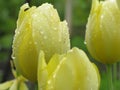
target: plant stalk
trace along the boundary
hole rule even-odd
[[[107,72],[108,84],[108,90],[113,90],[113,86],[112,77],[112,64],[107,64]]]
[[[117,77],[117,63],[113,64],[113,82],[116,83]]]

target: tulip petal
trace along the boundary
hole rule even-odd
[[[16,79],[13,83],[9,89],[10,90],[18,90],[18,80]]]
[[[120,10],[120,0],[116,0],[117,2],[117,4]]]
[[[99,81],[97,73],[98,75],[98,73],[94,67],[88,59],[86,55],[83,51],[76,48],[74,48],[68,52],[62,59],[59,64],[56,68],[56,69],[53,73],[49,78],[47,83],[46,90],[80,90],[78,89],[83,90],[98,90],[99,88],[99,83],[100,85]]]
[[[38,79],[38,86],[39,90],[41,90],[41,87],[43,89],[46,84],[47,79],[48,77],[48,73],[46,67],[47,65],[45,60],[45,56],[43,51],[40,51],[38,65],[38,72],[37,70],[38,74],[38,77],[37,75]]]
[[[53,55],[54,56],[50,59],[50,63],[49,61],[47,68],[49,77],[52,73],[53,75],[53,73],[56,69],[60,63],[62,58],[63,58],[63,55],[60,55],[57,54]]]
[[[85,39],[87,47],[91,55],[97,60],[105,64],[111,64],[120,60],[120,52],[119,54],[120,48],[120,32],[119,28],[120,28],[119,22],[120,24],[120,10],[119,10],[115,1],[116,0],[104,0],[106,1],[101,1],[95,6],[93,2],[93,5],[95,9],[96,7],[96,11],[92,13],[90,13],[87,25]],[[97,1],[99,0],[95,0],[93,1]]]
[[[97,8],[98,8],[99,2],[98,0],[92,0],[92,3],[91,14],[94,12],[96,12]]]
[[[17,71],[27,78],[32,81],[36,81],[37,79],[36,80],[37,76],[37,67],[38,53],[35,47],[32,37],[31,22],[31,14],[32,14],[34,9],[36,8],[34,7],[30,8],[29,10],[25,11],[23,10],[26,8],[26,4],[22,6],[20,12],[20,18],[18,18],[18,24],[19,24],[15,32],[15,34],[13,44],[13,52],[12,57],[14,61]],[[30,62],[29,63],[29,64],[26,63]],[[33,73],[35,74],[30,74]],[[24,14],[26,15],[23,15]]]
[[[100,75],[99,71],[97,67],[94,63],[91,63],[95,69],[97,74],[98,80],[98,87],[100,87],[101,78]]]
[[[39,50],[43,50],[46,56],[45,58],[47,62],[48,64],[48,62],[52,56],[53,54],[57,53],[61,54],[67,52],[70,48],[69,36],[68,29],[67,25],[65,21],[64,22],[60,22],[60,20],[57,12],[56,9],[54,9],[52,5],[47,3],[44,4],[40,6],[36,9],[35,9],[33,14],[32,17],[32,28],[33,32],[32,33],[34,42],[39,53]]]
[[[14,61],[17,71],[21,74],[26,78],[33,82],[36,82],[37,80],[37,66],[39,53],[42,49],[44,51],[45,55],[45,61],[48,63],[53,54],[57,53],[60,54],[67,52],[70,48],[70,43],[68,29],[66,21],[61,22],[56,9],[54,9],[52,5],[47,3],[46,3],[36,8],[35,6],[31,7],[30,8],[28,4],[24,4],[21,8],[19,14],[19,16],[17,22],[17,27],[15,31],[15,34],[13,42],[13,52],[12,57]],[[30,62],[29,63],[29,64],[26,63]],[[33,73],[35,74],[32,74]]]
[[[12,84],[13,84],[14,80],[10,80],[12,81],[8,81],[4,83],[0,84],[0,90],[5,90],[9,89]]]
[[[21,82],[19,86],[19,90],[29,90],[27,86],[24,82]]]

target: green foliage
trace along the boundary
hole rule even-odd
[[[108,89],[107,84],[108,80],[107,79],[106,74],[107,73],[103,72],[101,74],[102,79],[101,77],[101,81],[100,90],[107,90]],[[120,80],[118,79],[117,78],[116,82],[113,82],[114,86],[114,90],[119,90],[120,88]]]
[[[0,62],[6,61],[8,57],[9,52],[8,51],[12,46],[13,35],[16,28],[16,21],[18,17],[18,13],[21,5],[25,3],[27,1],[25,0],[0,0]],[[82,27],[80,26],[85,27],[87,22],[91,7],[91,1],[93,0],[72,0],[72,30],[72,34],[74,34],[71,38],[71,46],[73,47],[75,46],[87,52],[87,55],[90,56],[88,53],[86,46],[84,43],[84,36],[85,28],[80,28]],[[56,9],[57,7],[58,12],[60,16],[61,20],[64,20],[65,16],[64,17],[65,11],[65,0],[31,0],[30,6],[35,5],[33,6],[38,6],[46,2],[51,3],[53,4]],[[106,86],[107,80],[105,74],[106,73],[102,73],[101,77],[101,83],[100,90],[107,90],[107,84]],[[115,90],[119,90],[120,86],[120,80],[117,80],[114,84],[116,88]],[[1,82],[1,78],[2,74],[0,70],[0,72],[0,80]],[[83,31],[82,35],[81,32],[81,31]],[[91,57],[90,58],[91,60]]]
[[[23,3],[25,1],[21,0],[17,1],[18,0],[1,0],[0,3],[0,12],[1,10],[0,19],[0,32],[2,32],[6,34],[7,33],[12,33],[14,30],[16,25],[16,21],[19,9],[19,8]]]
[[[73,25],[76,26],[82,25],[86,25],[88,16],[89,16],[89,14],[91,7],[91,0],[74,0],[73,3],[73,12],[74,12],[72,16],[73,16]]]
[[[20,7],[25,1],[23,0],[0,0],[0,13],[1,11],[0,16],[0,62],[4,60],[7,60],[8,56],[9,52],[8,54],[10,47],[11,49],[13,34],[14,33],[16,26],[16,22],[18,14]]]
[[[77,47],[85,51],[87,51],[87,49],[84,42],[84,38],[80,36],[75,36],[71,38],[71,46],[73,47]]]

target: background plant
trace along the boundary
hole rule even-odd
[[[9,63],[11,52],[12,39],[16,26],[16,22],[20,6],[27,1],[23,0],[0,0],[0,82],[5,81],[9,79],[11,79],[11,74],[10,70]],[[69,4],[70,3],[72,3],[72,7],[71,9],[72,13],[71,18],[71,29],[72,27],[71,36],[71,43],[72,47],[75,46],[76,46],[84,50],[88,55],[90,59],[91,60],[95,62],[98,66],[101,73],[102,78],[101,85],[101,90],[107,90],[106,87],[106,81],[107,81],[105,77],[105,73],[104,73],[106,69],[104,65],[97,62],[92,58],[88,52],[84,43],[84,41],[85,29],[86,25],[90,10],[91,6],[91,4],[92,0],[74,0],[71,2],[71,0],[69,0]],[[66,0],[31,0],[30,3],[30,5],[35,5],[37,6],[43,3],[44,2],[48,2],[53,4],[57,9],[62,21],[65,17],[65,6]],[[119,90],[120,86],[119,87],[120,81],[120,72],[119,63],[117,63],[117,81],[115,84],[115,85],[117,88]],[[8,73],[9,70],[10,73]],[[9,76],[10,78],[7,77]],[[8,70],[7,68],[8,66]],[[7,71],[7,74],[6,72]]]

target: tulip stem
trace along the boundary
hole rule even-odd
[[[112,64],[107,64],[107,72],[108,84],[108,90],[113,90],[113,86],[112,77]]]
[[[113,79],[114,81],[112,82],[116,83],[117,77],[117,63],[113,64]]]
[[[38,83],[35,83],[35,90],[38,90]]]

